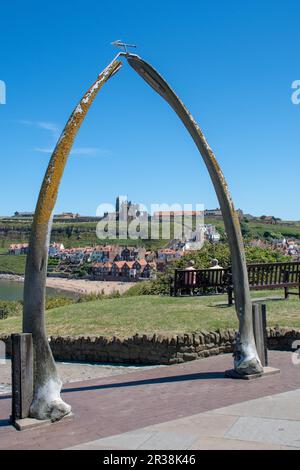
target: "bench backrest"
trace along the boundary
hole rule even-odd
[[[249,282],[249,286],[253,288],[268,287],[273,288],[294,286],[300,284],[300,262],[280,262],[276,263],[267,263],[247,264]],[[174,284],[175,290],[180,289],[196,287],[206,288],[213,287],[224,287],[229,286],[232,282],[231,267],[227,268],[217,269],[175,270],[175,275]]]
[[[227,282],[227,277],[228,269],[196,269],[194,270],[175,270],[175,288],[179,289],[193,287],[224,287]]]
[[[247,267],[248,271],[249,285],[252,287],[262,287],[267,286],[271,287],[282,286],[291,286],[299,284],[300,280],[300,262],[281,262],[279,263],[271,263],[249,264]]]

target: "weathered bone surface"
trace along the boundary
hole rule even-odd
[[[71,411],[71,407],[61,399],[60,394],[62,384],[58,376],[54,360],[47,339],[45,329],[45,293],[47,266],[53,211],[57,196],[59,186],[68,157],[78,131],[96,95],[104,83],[121,68],[122,63],[116,58],[104,70],[84,95],[72,113],[68,121],[52,155],[40,191],[33,222],[26,265],[24,291],[23,332],[32,333],[34,350],[34,398],[30,410],[30,416],[39,419],[50,419],[54,421],[60,419]]]
[[[253,333],[252,316],[252,310],[245,255],[239,220],[233,205],[226,181],[213,153],[198,125],[183,103],[176,95],[166,82],[153,67],[136,55],[126,54],[126,57],[129,63],[133,68],[154,90],[164,98],[177,114],[189,132],[195,143],[204,161],[209,173],[217,195],[222,213],[231,253],[236,312],[239,320],[239,334],[236,344],[236,352],[234,364],[235,370],[239,373],[248,375],[258,373],[262,371],[262,367],[257,352]]]

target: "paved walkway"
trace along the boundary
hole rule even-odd
[[[230,450],[300,450],[300,388],[299,390],[269,396],[214,410],[134,430],[129,432],[108,437],[75,446],[68,448],[74,450],[109,450],[120,449],[135,450],[139,449],[150,450],[170,450],[174,449],[181,450]]]
[[[116,375],[126,374],[143,370],[149,370],[154,367],[166,367],[164,366],[143,366],[108,364],[101,364],[99,363],[95,364],[57,361],[56,366],[60,377],[64,384],[72,382],[80,382],[92,379],[99,379]],[[7,358],[4,364],[0,363],[0,395],[11,393],[11,361]]]
[[[232,366],[232,355],[217,356],[184,364],[154,369],[77,383],[67,384],[64,390],[64,399],[72,405],[75,416],[72,420],[53,424],[42,428],[19,432],[9,425],[10,399],[6,396],[0,396],[0,449],[15,449],[112,448],[130,449],[135,448],[155,449],[252,448],[262,449],[277,448],[300,448],[300,366],[293,365],[290,352],[270,352],[270,365],[282,369],[280,374],[250,381],[242,381],[224,378],[224,371]]]

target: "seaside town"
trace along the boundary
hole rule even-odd
[[[198,225],[184,240],[169,240],[166,247],[155,250],[148,250],[142,246],[132,246],[104,243],[98,245],[68,248],[62,243],[52,242],[49,247],[49,258],[48,275],[55,277],[62,277],[112,281],[135,281],[151,279],[155,278],[157,272],[164,272],[170,263],[202,247],[205,242],[220,243],[221,236],[214,224],[202,224]],[[139,220],[155,221],[161,223],[173,221],[173,223],[180,222],[183,218],[191,223],[197,217],[212,217],[216,219],[223,217],[219,208],[201,211],[157,211],[151,216],[146,212],[141,212],[138,204],[134,204],[124,196],[117,196],[115,212],[106,213],[98,220],[104,220],[130,223],[138,213]],[[296,240],[283,237],[282,239],[272,238],[268,240],[254,239],[249,241],[250,246],[278,250],[284,255],[289,256],[296,261],[300,258],[300,246]],[[29,243],[16,243],[9,245],[8,254],[13,255],[27,255]],[[65,213],[55,216],[55,220],[76,220],[83,221],[90,218],[82,217],[78,214]],[[277,219],[272,216],[261,216],[260,220],[266,224],[274,225]],[[14,217],[27,218],[32,217],[33,213],[15,212]],[[250,214],[245,215],[239,210],[240,219],[254,219]]]
[[[92,280],[123,281],[135,281],[155,278],[156,272],[164,272],[168,264],[173,260],[178,259],[191,250],[200,247],[206,239],[216,244],[220,239],[220,235],[212,224],[199,225],[183,242],[175,240],[166,247],[156,250],[148,250],[141,246],[130,246],[115,244],[102,244],[90,246],[66,248],[63,243],[52,242],[49,247],[49,256],[48,275],[59,277],[78,277]],[[127,196],[118,196],[116,200],[115,211],[104,214],[96,220],[114,221],[117,225],[126,222],[126,227],[137,215],[140,220],[152,221],[150,217],[146,211],[142,212],[139,205],[127,200]],[[197,216],[204,215],[193,211],[188,213],[160,211],[153,214],[153,219],[156,223],[181,221],[183,217],[190,221]],[[8,254],[13,255],[27,255],[29,243],[16,243],[9,245]],[[70,220],[85,221],[93,218],[81,217],[77,214],[65,213],[54,216],[54,220]],[[33,212],[16,212],[14,218],[32,218]]]

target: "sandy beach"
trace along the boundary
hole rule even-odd
[[[104,292],[104,294],[110,294],[117,291],[122,294],[136,283],[130,282],[106,281],[97,281],[74,279],[57,278],[53,277],[47,277],[47,281],[46,283],[47,287],[73,292],[79,294],[84,294],[99,293]],[[1,274],[0,279],[4,279],[9,281],[20,282],[24,282],[23,276],[11,275],[5,274]]]
[[[82,294],[101,293],[102,291],[106,294],[110,294],[117,291],[122,294],[136,283],[130,282],[106,281],[99,281],[81,280],[75,279],[53,278],[49,277],[51,278],[47,278],[47,287],[71,291],[77,293]]]

